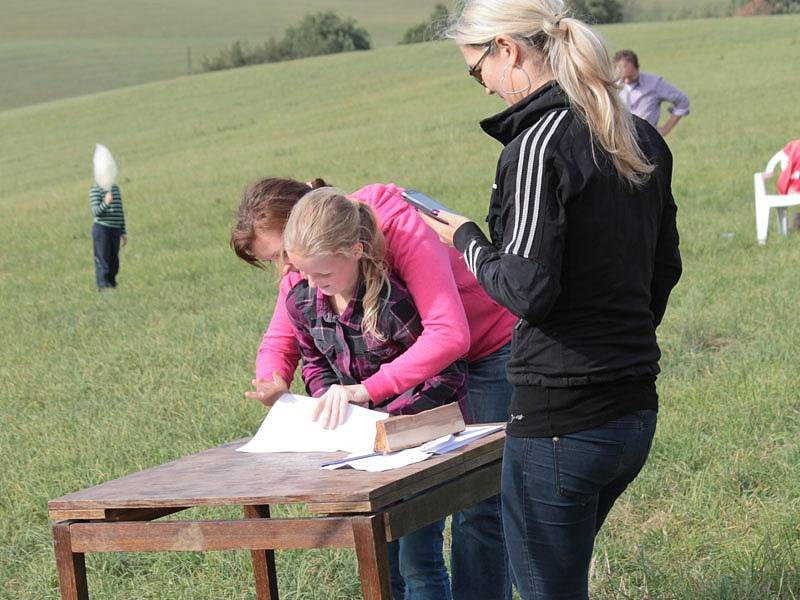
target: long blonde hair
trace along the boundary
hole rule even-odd
[[[640,148],[631,115],[620,99],[612,64],[605,45],[599,36],[583,22],[569,16],[563,0],[465,0],[457,10],[446,34],[462,46],[487,46],[499,35],[505,34],[535,49],[542,57],[544,64],[567,95],[578,117],[585,121],[591,134],[611,160],[618,174],[632,185],[639,186],[646,182],[653,168]]]
[[[349,253],[355,244],[362,243],[363,253],[359,261],[359,270],[365,284],[366,290],[362,301],[364,312],[362,323],[363,331],[382,341],[386,339],[377,327],[381,306],[391,289],[384,260],[385,256],[385,239],[372,209],[361,201],[348,199],[343,191],[330,187],[323,187],[305,194],[292,210],[284,230],[284,247],[286,251],[303,256],[337,255]],[[387,290],[384,298],[380,295],[385,286]]]

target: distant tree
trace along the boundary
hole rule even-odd
[[[781,14],[800,13],[800,1],[794,0],[776,0],[777,13]]]
[[[596,23],[614,23],[623,21],[623,4],[621,0],[569,0],[569,3],[579,18],[584,18]]]
[[[399,44],[409,44],[432,41],[442,38],[441,32],[446,25],[449,19],[449,13],[446,5],[442,4],[436,4],[428,21],[419,24],[408,29],[404,34]]]
[[[253,52],[249,47],[247,43],[243,43],[237,40],[230,47],[221,49],[220,54],[212,58],[203,57],[201,64],[204,71],[213,71],[239,67],[253,64]]]
[[[753,16],[760,15],[781,14],[800,13],[800,1],[796,0],[751,0],[744,3],[734,11],[734,15],[739,16]]]
[[[284,45],[288,54],[293,58],[297,58],[358,50],[366,50],[371,48],[369,33],[364,29],[358,27],[354,19],[343,19],[331,11],[305,16],[298,25],[287,29],[284,36]]]
[[[303,18],[298,25],[288,28],[281,40],[270,38],[264,44],[251,47],[246,42],[236,41],[229,47],[223,48],[217,56],[211,58],[203,57],[201,64],[204,71],[211,71],[234,68],[248,65],[282,61],[318,55],[367,49],[371,47],[369,35],[367,31],[357,26],[353,19],[342,19],[332,12],[310,14]]]

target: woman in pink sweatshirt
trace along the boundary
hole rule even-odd
[[[467,418],[472,423],[505,421],[512,390],[505,377],[511,334],[516,320],[512,314],[491,299],[468,270],[460,254],[444,245],[401,195],[402,189],[392,184],[372,184],[353,192],[350,196],[367,204],[374,210],[386,240],[388,268],[406,284],[421,318],[424,333],[400,356],[386,364],[359,385],[349,386],[353,402],[380,401],[403,392],[430,378],[462,356],[468,360],[468,379]],[[476,586],[497,590],[497,599],[511,598],[511,586],[500,517],[499,497],[494,497],[453,516],[452,571],[453,598],[457,599]],[[289,179],[268,178],[255,183],[245,191],[231,235],[231,246],[237,255],[250,264],[264,268],[269,261],[282,265],[284,258],[282,240],[283,230],[294,204],[311,189],[327,185],[321,179],[307,184]],[[299,360],[299,353],[286,307],[286,295],[300,279],[300,275],[284,265],[276,305],[258,351],[253,391],[245,394],[269,406],[289,387]],[[475,569],[474,564],[485,564],[487,558],[494,562],[491,569]],[[486,577],[497,579],[487,587]]]

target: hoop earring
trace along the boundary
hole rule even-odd
[[[532,86],[532,82],[530,77],[525,70],[515,65],[508,63],[504,68],[501,76],[500,85],[500,91],[504,94],[509,95],[526,93],[530,90]],[[513,68],[517,68],[522,71],[525,76],[527,80],[527,85],[524,89],[514,90],[506,90],[504,87],[504,83],[509,67]]]

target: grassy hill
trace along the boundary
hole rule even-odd
[[[274,301],[274,279],[237,261],[226,244],[233,213],[244,185],[263,175],[322,176],[347,189],[372,181],[393,181],[420,188],[480,220],[484,215],[499,146],[479,131],[476,121],[503,108],[470,80],[454,46],[442,43],[388,48],[178,79],[0,112],[0,390],[0,479],[0,597],[19,599],[57,598],[55,571],[45,508],[47,499],[254,432],[264,412],[242,394],[251,376],[254,352]],[[797,391],[800,235],[755,245],[752,175],[789,137],[796,114],[797,72],[778,58],[797,52],[798,16],[613,26],[603,29],[613,48],[635,47],[646,69],[661,73],[688,93],[694,108],[668,139],[675,156],[674,193],[678,203],[685,271],[659,333],[663,351],[659,431],[648,467],[614,510],[599,540],[592,578],[593,599],[796,598],[800,593],[800,457]],[[97,598],[252,598],[249,558],[245,553],[89,555],[90,587]],[[119,290],[102,296],[94,291],[88,198],[93,143],[106,143],[119,159],[131,241],[123,252]],[[279,552],[282,598],[357,598],[358,584],[352,552]]]
[[[171,0],[167,3],[144,0],[5,0],[0,5],[0,82],[0,110],[56,99],[182,76],[187,73],[187,48],[191,48],[193,69],[199,72],[202,55],[215,56],[219,49],[237,40],[261,43],[271,36],[277,36],[308,13],[332,9],[343,17],[353,17],[370,32],[375,47],[397,44],[405,30],[428,17],[437,0],[409,0],[399,3],[382,0],[309,0],[302,2],[286,2],[274,0]]]

